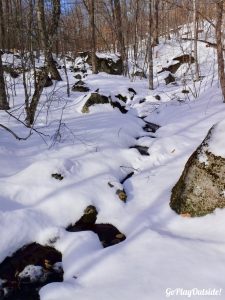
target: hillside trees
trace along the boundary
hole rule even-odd
[[[135,70],[143,70],[144,75],[149,74],[149,88],[153,90],[153,64],[157,53],[156,46],[160,39],[166,43],[172,43],[175,36],[182,43],[185,38],[193,40],[191,47],[193,47],[195,59],[195,66],[193,80],[200,80],[197,48],[198,38],[202,38],[199,32],[203,27],[204,21],[208,27],[206,34],[206,40],[208,33],[214,40],[217,50],[218,70],[221,88],[225,96],[223,46],[224,39],[223,32],[223,1],[217,0],[184,0],[180,1],[174,0],[86,0],[79,1],[59,0],[12,0],[6,1],[0,0],[0,19],[1,49],[19,54],[21,58],[21,64],[24,71],[24,83],[28,78],[26,74],[27,69],[32,68],[34,79],[34,87],[39,89],[38,96],[42,90],[40,85],[45,82],[39,79],[50,74],[52,79],[61,80],[60,74],[56,66],[55,57],[60,58],[61,55],[68,55],[73,58],[81,51],[92,51],[92,69],[93,73],[97,72],[94,52],[103,51],[119,52],[123,61],[123,74],[131,76]],[[1,81],[1,102],[2,108],[8,107],[4,84],[3,67],[0,71]],[[44,68],[40,76],[36,76],[39,71],[36,65],[34,57],[39,58],[44,55],[45,59]],[[33,94],[26,98],[26,113],[30,114],[30,106]],[[29,117],[27,122],[31,124],[33,117]],[[194,36],[191,34],[194,27]],[[130,69],[128,69],[128,56]]]

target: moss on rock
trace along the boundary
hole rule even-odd
[[[205,140],[191,156],[187,162],[180,178],[172,190],[170,203],[170,207],[179,214],[188,214],[192,217],[199,216],[203,216],[214,211],[217,208],[225,208],[225,197],[224,193],[225,189],[225,159],[210,152],[209,151],[207,146],[211,136],[211,130],[210,130]],[[202,161],[201,157],[205,157]]]
[[[103,95],[101,95],[97,93],[91,93],[90,97],[88,99],[84,105],[82,109],[82,113],[89,113],[89,107],[94,105],[97,104],[108,104],[109,102],[109,101],[108,97],[107,97]]]

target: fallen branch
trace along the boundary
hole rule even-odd
[[[12,112],[6,111],[5,111],[8,115],[16,120],[25,126],[25,127],[30,129],[29,137],[30,135],[31,137],[32,131],[33,131],[37,133],[42,139],[45,143],[47,146],[47,143],[45,139],[43,138],[46,137],[50,138],[50,136],[38,130],[33,127],[34,126],[33,124],[30,128],[25,122],[22,121],[11,113]]]
[[[31,130],[28,135],[29,136],[22,138],[24,137],[19,137],[17,134],[7,127],[1,124],[0,123],[0,127],[4,129],[10,133],[18,140],[27,140],[32,134]]]
[[[208,41],[199,39],[197,41],[199,42],[206,43],[208,46],[209,47],[217,48],[217,44],[216,43],[212,43]],[[194,41],[194,39],[192,38],[182,38],[182,40],[189,41]],[[225,51],[224,47],[223,50],[224,51]]]

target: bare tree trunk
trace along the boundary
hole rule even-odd
[[[149,26],[148,49],[148,55],[149,73],[149,89],[152,90],[154,89],[153,80],[153,60],[152,43],[152,10],[152,0],[149,0]]]
[[[0,48],[0,110],[5,110],[9,109],[9,105],[7,99],[6,91],[5,86],[4,76],[2,60],[2,53]],[[0,46],[4,51],[5,41],[5,30],[3,16],[3,11],[2,0],[0,0]]]
[[[97,69],[96,52],[96,42],[95,25],[95,9],[94,0],[90,0],[90,7],[89,12],[90,10],[90,17],[89,15],[90,20],[91,38],[91,45],[92,51],[91,49],[92,66],[92,70],[93,74],[97,74]]]
[[[215,26],[216,31],[217,51],[217,55],[218,71],[221,88],[223,97],[223,101],[225,104],[225,76],[224,67],[225,67],[223,54],[222,35],[222,29],[223,9],[223,1],[219,0],[217,0],[216,7],[216,28]]]
[[[31,127],[34,124],[35,116],[37,108],[41,95],[47,79],[47,70],[45,69],[43,69],[41,73],[40,73],[38,77],[38,81],[36,85],[35,86],[35,90],[31,101],[29,105],[27,106],[26,107],[26,115],[27,113],[26,122],[27,126]]]
[[[2,58],[2,54],[0,50],[0,110],[5,110],[9,109],[9,105],[7,99],[6,91],[5,88],[5,84],[3,71]]]
[[[12,30],[10,30],[10,25],[11,25],[10,18],[11,17],[10,14],[10,8],[9,10],[10,4],[12,8],[12,4],[11,1],[5,1],[5,6],[6,10],[5,15],[6,13],[6,18],[5,16],[7,26],[6,29],[7,36],[5,38],[5,48],[8,50],[10,50],[10,31],[12,32]]]
[[[135,25],[134,42],[134,58],[135,64],[137,64],[138,50],[138,42],[139,44],[138,35],[138,26],[139,10],[139,0],[136,0],[135,18]]]
[[[5,34],[4,19],[3,9],[2,0],[0,0],[0,49],[5,49]]]
[[[54,62],[52,54],[52,47],[55,36],[57,31],[60,15],[60,0],[53,0],[52,3],[53,4],[52,15],[51,26],[50,24],[48,32],[47,32],[44,7],[44,0],[38,0],[37,7],[37,13],[38,25],[41,37],[42,45],[44,49],[45,57],[48,70],[51,75],[51,78],[58,81],[62,80]]]
[[[195,67],[195,77],[196,81],[199,81],[199,72],[198,55],[197,45],[198,41],[198,20],[197,9],[197,5],[196,0],[193,0],[193,13],[194,35],[194,49]]]
[[[115,15],[117,30],[117,34],[121,56],[121,58],[123,62],[123,71],[124,75],[127,75],[127,62],[125,46],[122,26],[122,22],[121,9],[120,0],[114,0]]]
[[[155,0],[155,22],[154,37],[154,45],[158,45],[159,43],[159,6],[160,0]]]

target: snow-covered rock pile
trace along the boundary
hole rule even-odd
[[[63,280],[62,257],[61,253],[52,247],[48,246],[43,246],[36,243],[31,243],[31,244],[24,246],[15,252],[12,256],[6,257],[4,261],[0,265],[0,275],[1,279],[0,286],[0,299],[17,300],[23,299],[30,300],[30,299],[35,300],[40,298],[38,293],[41,287],[51,282],[59,282]]]
[[[117,75],[121,75],[123,71],[123,65],[121,57],[118,55],[110,53],[96,53],[96,58],[97,68],[98,72],[104,72],[110,74]],[[88,50],[87,52],[80,52],[79,54],[80,56],[76,58],[75,62],[76,66],[77,69],[81,68],[81,66],[86,65],[86,69],[90,66],[92,65],[92,59],[91,54]]]

